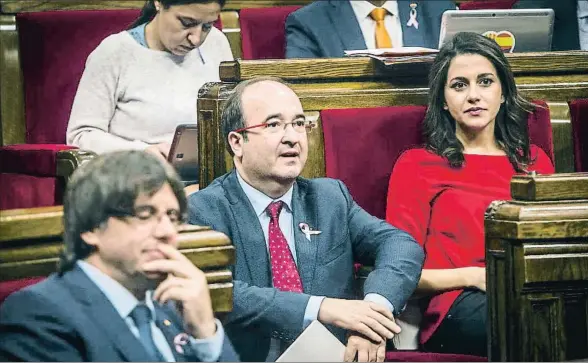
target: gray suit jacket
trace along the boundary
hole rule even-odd
[[[340,57],[344,56],[344,50],[353,50],[366,49],[365,41],[355,14],[348,0],[331,0],[329,1],[317,1],[298,10],[289,15],[286,22],[286,58],[317,58]],[[444,11],[457,9],[455,3],[450,0],[398,0],[399,15],[403,33],[403,46],[416,46],[434,48],[438,47],[441,18]],[[419,23],[419,29],[407,26],[411,4],[417,4],[417,19]]]
[[[577,1],[586,1],[584,0],[518,0],[512,8],[519,9],[552,8],[555,14],[554,25],[554,30],[552,42],[552,51],[580,50],[579,33],[577,10]]]
[[[294,186],[292,203],[297,263],[302,282],[304,293],[282,292],[272,287],[269,258],[262,228],[251,204],[238,182],[236,172],[232,171],[214,181],[210,186],[189,196],[189,222],[193,224],[208,225],[230,237],[236,249],[236,264],[234,268],[234,296],[233,310],[227,317],[224,326],[242,361],[264,361],[268,353],[270,336],[289,343],[301,333],[305,309],[311,295],[350,299],[358,298],[354,284],[354,261],[376,267],[364,284],[364,294],[377,293],[388,299],[398,311],[402,309],[418,283],[425,253],[410,235],[367,213],[356,204],[341,181],[330,179],[310,179],[298,178]],[[314,230],[323,231],[318,235],[313,235],[309,242],[298,226],[305,222]],[[344,331],[334,331],[340,338],[344,339]]]
[[[19,291],[9,296],[0,308],[0,361],[68,361],[72,362],[95,361],[134,361],[145,362],[151,359],[146,350],[130,330],[115,308],[104,294],[78,266],[60,276],[55,273],[42,282]],[[198,361],[197,356],[186,346],[183,354],[178,353],[174,347],[174,337],[184,331],[181,317],[170,307],[156,304],[156,323],[168,341],[177,362]],[[219,361],[237,361],[238,357],[226,336]]]

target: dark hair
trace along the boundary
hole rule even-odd
[[[246,88],[254,84],[262,82],[269,81],[280,83],[290,87],[288,83],[278,77],[266,76],[260,76],[239,83],[227,99],[221,117],[221,129],[226,145],[226,147],[230,155],[234,157],[234,154],[229,143],[228,138],[229,133],[235,130],[245,127],[245,123],[244,114],[242,106],[242,96]],[[244,137],[246,141],[246,133]]]
[[[172,166],[162,162],[155,156],[143,151],[119,151],[101,155],[78,168],[68,182],[63,202],[64,248],[58,268],[59,272],[62,273],[72,268],[77,260],[86,258],[94,251],[94,247],[86,243],[81,237],[82,233],[96,229],[102,225],[111,217],[131,214],[136,200],[141,195],[146,194],[150,196],[154,194],[167,184],[171,187],[178,201],[182,218],[185,220],[187,209],[187,203],[183,186]]]
[[[527,126],[527,115],[534,110],[534,105],[520,96],[517,90],[513,74],[508,61],[499,45],[494,41],[476,33],[462,32],[457,34],[449,41],[443,45],[435,59],[429,73],[429,103],[424,122],[424,134],[428,149],[446,159],[452,167],[460,167],[464,164],[463,145],[456,137],[456,122],[448,111],[444,109],[445,100],[444,91],[450,63],[456,56],[466,54],[475,54],[483,56],[491,62],[496,69],[498,77],[501,83],[504,102],[501,106],[495,120],[495,135],[497,144],[503,149],[516,171],[524,171],[531,162],[530,149]]]
[[[147,0],[140,13],[139,17],[130,25],[128,29],[134,28],[138,26],[149,22],[156,16],[157,12],[155,5],[154,0]],[[224,5],[226,0],[159,0],[159,1],[164,9],[168,9],[170,6],[179,5],[191,4],[196,3],[201,3],[205,4],[215,2],[219,4],[222,8]]]

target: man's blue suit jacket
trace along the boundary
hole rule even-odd
[[[344,56],[344,50],[359,50],[367,47],[355,14],[348,0],[331,0],[329,1],[317,1],[298,10],[289,15],[286,22],[286,58],[332,58]],[[398,0],[399,15],[403,34],[403,45],[425,47],[437,49],[438,47],[441,18],[444,11],[456,9],[455,3],[450,0]],[[408,27],[409,15],[411,9],[410,4],[416,4],[417,18],[419,25],[418,29],[412,26]]]
[[[149,361],[151,358],[108,299],[78,266],[60,276],[55,273],[42,282],[14,293],[5,300],[0,309],[0,361],[68,361],[72,362],[93,361]],[[178,362],[199,360],[188,348],[181,354],[177,353],[173,342],[175,336],[183,332],[183,325],[179,317],[171,307],[156,305],[156,323],[167,339]],[[219,361],[237,361],[238,357],[226,336]],[[172,323],[164,324],[165,319]]]
[[[293,188],[292,207],[297,264],[303,287],[303,293],[283,292],[273,288],[266,242],[258,217],[238,181],[236,170],[214,180],[210,186],[189,196],[189,223],[208,226],[229,236],[236,249],[236,264],[233,271],[234,284],[233,309],[224,322],[225,329],[241,359],[245,361],[264,361],[268,353],[271,336],[289,343],[301,333],[306,306],[311,295],[348,299],[358,299],[354,277],[354,262],[376,267],[364,283],[364,294],[377,293],[388,299],[399,313],[418,284],[424,257],[423,250],[410,235],[369,214],[357,205],[342,182],[328,178],[314,179],[298,178]],[[311,236],[309,241],[299,227],[304,222],[313,230],[321,230],[320,234]],[[342,341],[345,336],[345,331],[330,328]]]

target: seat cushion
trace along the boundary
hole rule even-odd
[[[20,53],[25,93],[26,143],[52,143],[61,144],[65,143],[65,135],[70,111],[80,78],[85,66],[86,59],[102,40],[109,35],[126,29],[138,16],[139,10],[65,11],[29,12],[17,14],[16,19],[19,35]]]
[[[243,59],[285,59],[285,20],[290,13],[300,8],[300,6],[280,6],[282,7],[262,8],[250,8],[242,9],[239,14],[242,43],[242,51]]]
[[[323,110],[321,116],[324,138],[326,175],[343,181],[349,189],[356,202],[369,213],[380,218],[385,219],[386,198],[389,178],[394,164],[401,153],[405,150],[419,145],[424,142],[422,135],[422,123],[426,110],[426,106],[395,106],[391,107]]]
[[[4,281],[0,281],[0,304],[11,294],[21,289],[26,287],[37,283],[45,279],[47,277],[29,277],[31,278],[26,278],[15,280]]]
[[[588,172],[588,99],[579,99],[577,100],[573,100],[569,102],[572,130],[573,148],[575,163],[575,172]]]
[[[537,106],[532,114],[529,115],[528,120],[528,130],[530,142],[543,149],[554,164],[554,156],[553,137],[552,130],[549,107],[544,101],[536,100],[532,102]]]
[[[39,176],[56,177],[56,160],[58,152],[64,150],[75,149],[76,147],[60,144],[16,144],[0,147],[0,172],[5,173],[18,173]]]
[[[0,210],[24,208],[28,208],[61,205],[62,203],[63,180],[53,177],[49,177],[35,176],[23,174],[0,173]]]

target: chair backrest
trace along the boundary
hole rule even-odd
[[[282,6],[280,7],[242,9],[239,14],[241,31],[242,51],[243,59],[285,59],[285,21],[288,15],[302,6]]]
[[[518,0],[482,0],[480,1],[470,1],[462,2],[459,6],[459,10],[474,10],[497,9],[511,9]]]
[[[139,13],[138,8],[129,10],[71,10],[21,13],[16,15],[16,20],[19,37],[21,66],[24,83],[26,143],[65,143],[65,134],[73,100],[88,56],[106,36],[125,30],[136,19]],[[220,27],[220,21],[214,25]]]
[[[424,141],[422,135],[422,123],[426,110],[426,106],[395,106],[388,107],[322,110],[321,116],[324,141],[326,176],[340,179],[346,184],[357,203],[371,214],[381,218],[385,218],[386,197],[390,174],[397,159],[404,150],[422,145]],[[528,117],[529,135],[531,142],[542,148],[553,161],[552,130],[547,105],[541,101],[536,101],[540,106]]]
[[[577,99],[569,102],[572,130],[573,148],[575,164],[575,172],[588,172],[588,99]]]

